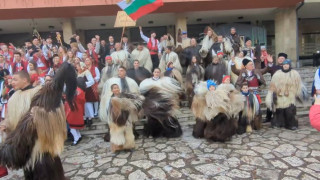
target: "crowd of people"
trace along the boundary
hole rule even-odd
[[[250,38],[246,37],[243,43],[235,28],[231,28],[230,34],[222,35],[217,34],[209,27],[205,29],[205,36],[199,45],[196,38],[189,38],[186,31],[179,31],[177,41],[169,34],[165,34],[158,40],[155,32],[146,35],[140,26],[141,39],[145,42],[139,42],[136,46],[131,43],[125,34],[122,38],[122,42],[115,42],[113,36],[109,36],[108,43],[97,35],[84,47],[81,43],[78,35],[71,36],[69,44],[59,40],[54,44],[51,35],[42,41],[36,36],[21,48],[16,47],[12,44],[1,44],[0,61],[1,119],[5,121],[13,112],[7,104],[15,92],[25,92],[32,87],[44,89],[55,86],[50,84],[60,77],[59,70],[67,64],[72,66],[76,70],[77,78],[73,83],[77,85],[74,97],[75,108],[67,100],[64,107],[69,131],[72,135],[72,146],[78,145],[82,138],[80,130],[86,126],[90,127],[95,117],[107,122],[109,127],[109,132],[105,135],[104,139],[111,142],[111,150],[116,151],[135,148],[135,140],[139,135],[135,130],[135,122],[144,116],[148,119],[144,126],[144,135],[155,137],[178,137],[182,135],[182,130],[177,117],[181,99],[186,98],[193,113],[196,118],[196,123],[193,130],[193,136],[197,138],[204,138],[216,141],[226,141],[236,134],[250,133],[254,130],[259,130],[262,126],[261,100],[260,92],[261,88],[266,85],[263,74],[270,73],[272,77],[265,102],[268,108],[265,122],[271,122],[271,127],[295,130],[299,127],[296,117],[296,99],[305,100],[306,92],[298,72],[292,68],[291,62],[286,53],[279,53],[275,63],[273,56],[268,53],[265,46],[254,47]],[[24,81],[24,85],[17,85],[17,78]],[[32,98],[28,97],[29,106]]]

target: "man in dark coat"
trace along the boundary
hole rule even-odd
[[[148,70],[143,67],[140,67],[139,60],[135,60],[133,66],[134,64],[134,68],[128,70],[127,72],[127,76],[135,80],[138,85],[145,79],[148,78],[150,78],[152,75]]]
[[[219,55],[214,57],[213,58],[212,63],[207,66],[205,70],[205,80],[210,80],[208,79],[214,80],[219,84],[221,84],[223,77],[223,76],[227,74],[227,66],[225,62],[222,57],[223,57],[223,53],[221,52],[217,54]]]
[[[231,40],[232,46],[233,50],[234,48],[234,53],[236,54],[240,52],[240,48],[241,46],[240,41],[240,37],[236,32],[236,30],[233,26],[230,30],[230,35],[227,37]]]

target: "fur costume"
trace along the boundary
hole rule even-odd
[[[114,77],[105,82],[103,89],[103,91],[101,95],[100,102],[99,114],[101,121],[103,121],[107,122],[108,120],[108,118],[106,110],[109,109],[109,103],[108,103],[112,95],[111,87],[113,84],[117,84],[119,86],[121,94],[122,93],[126,92],[127,93],[134,93],[139,94],[139,87],[136,82],[132,79],[128,77],[125,77],[124,80],[126,81],[128,89],[125,91],[123,88],[121,78],[117,77]]]
[[[177,70],[175,68],[171,69],[168,68],[163,74],[163,76],[171,77],[172,78],[178,81],[180,85],[180,87],[184,89],[183,79],[181,73]]]
[[[179,95],[183,92],[179,85],[177,81],[171,78],[167,77],[163,77],[156,81],[151,78],[144,80],[140,85],[140,89],[141,93],[145,96],[145,102],[143,103],[143,107],[144,113],[147,118],[147,122],[144,126],[144,132],[146,136],[159,137],[161,136],[169,138],[172,137],[178,137],[182,135],[182,130],[180,125],[176,116],[179,112],[178,111],[178,101]]]
[[[109,65],[108,64],[102,69],[101,73],[101,77],[98,87],[98,91],[100,95],[102,92],[103,86],[105,82],[109,79],[118,75],[118,70],[119,66],[116,64],[111,63],[113,64]]]
[[[189,103],[190,108],[191,107],[192,101],[194,94],[194,88],[199,82],[204,80],[204,70],[201,66],[197,64],[195,65],[192,64],[188,66],[186,74],[186,92]]]
[[[244,108],[242,112],[240,112],[239,117],[237,134],[241,134],[246,133],[244,132],[251,133],[253,128],[254,129],[257,130],[261,129],[260,109],[260,105],[256,95],[252,93],[248,92],[248,94],[243,96],[245,99],[244,104]]]
[[[127,51],[123,50],[119,50],[121,51],[116,51],[111,54],[112,59],[114,64],[121,65],[119,66],[123,66],[127,69],[131,68],[130,67],[129,55],[130,55]]]
[[[165,53],[163,55],[160,61],[159,67],[162,73],[163,72],[166,70],[166,66],[167,66],[169,62],[172,62],[174,67],[175,68],[181,73],[182,73],[182,69],[178,55],[174,52],[172,50],[169,54]]]
[[[138,85],[139,85],[144,79],[149,78],[151,77],[151,73],[148,70],[143,67],[138,67],[138,69],[133,68],[128,70],[127,72],[127,76],[135,80]]]
[[[153,66],[149,50],[147,49],[149,48],[143,47],[143,50],[141,51],[140,52],[137,48],[132,51],[131,56],[132,61],[138,60],[141,67],[143,67],[149,71],[150,73],[152,72],[152,68]]]
[[[232,84],[225,84],[219,85],[215,91],[208,91],[206,82],[200,82],[195,89],[195,94],[192,105],[192,109],[193,113],[196,118],[196,123],[193,130],[193,136],[197,138],[201,138],[203,137],[215,141],[224,141],[228,140],[236,133],[237,125],[237,120],[239,112],[243,111],[244,104],[243,102],[244,100],[241,94],[236,90]]]
[[[168,37],[169,38],[160,42],[161,49],[163,50],[169,46],[171,46],[175,47],[174,40],[174,39],[171,34],[168,33],[167,35]]]
[[[198,46],[190,46],[184,49],[183,50],[181,53],[180,58],[180,62],[183,67],[188,67],[191,63],[193,55],[194,56],[200,57],[199,50],[200,50],[200,46],[196,45]],[[198,62],[199,64],[202,62]]]
[[[110,128],[110,134],[111,150],[114,152],[120,150],[127,149],[131,149],[135,148],[135,140],[134,142],[135,137],[133,133],[134,123],[139,120],[138,114],[142,106],[143,101],[145,97],[138,95],[125,93],[121,93],[120,97],[111,97],[109,109],[107,110],[108,116],[108,124]]]
[[[66,100],[69,104],[71,109],[74,110],[73,100],[76,89],[76,72],[72,65],[65,62],[59,70],[52,81],[44,85],[36,94],[32,99],[30,107],[27,112],[22,115],[15,128],[8,132],[5,142],[0,145],[0,160],[1,164],[14,169],[24,168],[25,179],[44,180],[61,180],[65,179],[62,164],[59,156],[62,152],[64,148],[64,142],[66,138],[66,119],[64,110],[64,106],[61,100],[64,84],[66,84]],[[8,103],[19,103],[13,100]],[[18,101],[25,98],[22,97]],[[16,108],[14,112],[18,112]]]
[[[206,28],[205,32],[206,31],[210,30],[212,32],[212,36],[210,38],[207,34],[204,38],[201,43],[202,45],[201,49],[199,51],[200,56],[203,58],[207,57],[208,53],[209,53],[209,49],[211,48],[215,41],[216,43],[217,39],[217,35],[210,27],[206,27]]]
[[[266,103],[267,107],[275,113],[272,122],[271,120],[271,125],[273,126],[289,128],[298,126],[298,122],[295,117],[296,113],[296,98],[298,98],[302,101],[307,98],[306,91],[307,91],[302,82],[299,73],[295,70],[290,69],[289,72],[284,72],[283,70],[279,70],[273,75],[270,83],[270,87],[268,93],[266,97]]]

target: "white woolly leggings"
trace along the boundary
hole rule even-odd
[[[98,102],[86,102],[85,105],[85,118],[87,118],[91,119],[96,115],[98,114],[98,104],[99,106]]]
[[[79,130],[77,129],[70,128],[70,131],[74,138],[74,143],[76,143],[79,139],[80,137],[81,139],[81,135]]]

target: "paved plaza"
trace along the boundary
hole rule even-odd
[[[78,146],[74,146],[66,145],[65,152],[61,155],[66,176],[73,180],[91,179],[108,180],[118,180],[127,179],[131,180],[154,179],[194,179],[198,180],[205,179],[290,179],[319,179],[320,167],[320,133],[310,127],[307,118],[300,120],[300,128],[296,131],[291,131],[283,129],[270,129],[267,124],[262,130],[247,134],[236,136],[229,142],[224,143],[210,142],[204,139],[195,139],[192,135],[192,126],[184,127],[184,135],[180,138],[171,139],[161,138],[157,139],[147,138],[138,138],[136,145],[136,150],[127,152],[113,153],[110,152],[110,143],[105,143],[101,136],[97,137],[85,137]],[[21,170],[19,171],[10,171],[8,176],[3,179],[23,179],[23,174]]]

